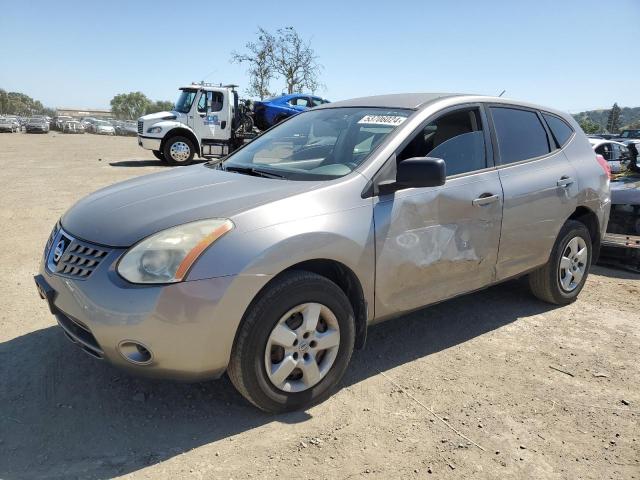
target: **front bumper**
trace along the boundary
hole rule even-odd
[[[138,135],[138,145],[143,148],[148,150],[152,150],[159,151],[161,146],[161,139],[159,138],[147,137]]]
[[[270,278],[269,276],[239,275],[184,282],[175,284],[146,286],[129,284],[119,277],[115,270],[116,262],[124,252],[123,248],[110,251],[97,268],[85,279],[76,279],[50,272],[43,261],[35,279],[39,295],[47,300],[50,308],[67,337],[95,358],[103,359],[135,374],[186,381],[195,381],[219,377],[226,369],[238,325],[249,303]],[[143,344],[151,353],[151,361],[144,365],[133,363],[121,353],[119,345],[125,340]]]

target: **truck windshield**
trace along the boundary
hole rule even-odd
[[[185,89],[181,91],[181,92],[175,105],[174,110],[183,113],[188,113],[190,110],[196,95],[197,91],[195,90],[189,90]]]
[[[295,180],[325,180],[338,178],[348,174],[360,165],[392,131],[404,122],[412,112],[411,110],[362,107],[343,107],[308,111],[296,116],[257,138],[243,148],[228,157],[221,165],[222,169],[253,175],[270,176]]]

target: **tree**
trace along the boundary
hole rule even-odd
[[[320,86],[319,75],[322,67],[317,61],[317,57],[309,42],[305,42],[293,27],[277,29],[273,46],[272,63],[272,69],[278,74],[284,77],[288,93],[300,92],[305,88],[314,93]]]
[[[620,128],[620,120],[621,110],[617,103],[614,104],[610,111],[609,111],[606,128],[609,133],[617,133]]]
[[[284,80],[286,90],[289,94],[307,89],[314,92],[321,87],[319,77],[322,67],[317,61],[317,57],[309,41],[305,41],[293,27],[279,28],[274,35],[260,26],[257,41],[245,44],[246,51],[242,53],[233,52],[231,61],[237,63],[244,63],[249,65],[248,73],[250,78],[249,83],[248,94],[257,96],[261,99],[271,95],[269,88],[270,81],[276,77]]]
[[[583,131],[587,134],[592,134],[597,133],[601,129],[600,125],[599,125],[591,120],[591,119],[587,117],[584,117],[580,119],[579,118],[578,122]]]
[[[258,38],[256,42],[249,42],[245,45],[246,53],[232,52],[231,63],[248,64],[249,86],[246,90],[248,95],[258,97],[262,100],[267,97],[272,96],[272,94],[269,90],[269,84],[274,74],[272,64],[274,36],[260,26],[258,32]]]
[[[51,110],[44,107],[40,101],[35,100],[27,95],[19,92],[7,92],[4,90],[0,89],[0,113],[5,114],[10,114],[22,116],[27,116],[35,114],[49,114]]]
[[[150,102],[150,103],[145,113],[147,114],[166,111],[170,111],[173,109],[174,103],[170,101],[163,101],[159,100],[154,102]]]
[[[146,113],[152,102],[141,92],[131,92],[116,95],[111,101],[112,112],[117,118],[130,119],[128,120],[136,119]]]

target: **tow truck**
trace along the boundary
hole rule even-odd
[[[195,156],[206,159],[224,157],[256,136],[253,130],[253,121],[244,103],[240,102],[236,89],[238,85],[225,85],[200,82],[181,87],[178,99],[172,111],[155,113],[139,117],[137,125],[138,143],[141,147],[152,151],[155,157],[171,165],[187,165],[192,163]]]

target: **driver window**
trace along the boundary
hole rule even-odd
[[[211,112],[217,112],[222,110],[223,104],[223,96],[221,92],[216,92],[209,91],[205,92],[202,92],[199,98],[197,108],[199,113],[206,113],[206,107],[207,103],[211,105]]]
[[[309,106],[309,102],[307,98],[301,97],[299,98],[295,98],[290,101],[290,104],[293,105],[297,106],[308,107]]]
[[[595,152],[603,156],[605,160],[610,161],[613,159],[611,145],[607,143],[601,145],[595,149]]]
[[[470,109],[460,110],[441,116],[420,130],[405,148],[397,156],[397,162],[414,157],[429,157],[440,158],[445,161],[447,176],[476,171],[487,167],[485,141],[479,109]]]

